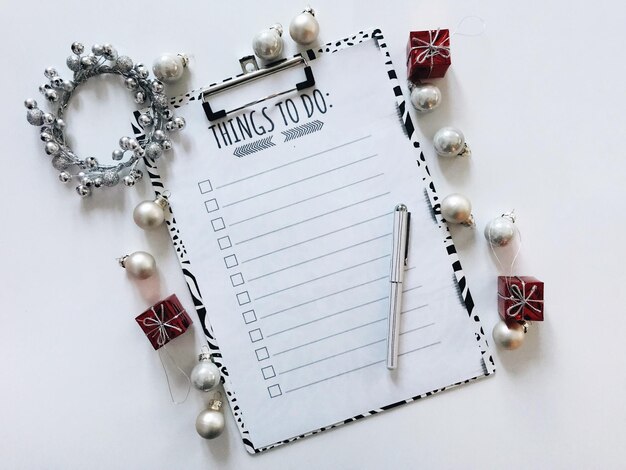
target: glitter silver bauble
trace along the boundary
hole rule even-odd
[[[119,71],[123,73],[128,73],[133,67],[133,62],[131,58],[127,56],[119,56],[116,61],[116,66]]]
[[[301,45],[308,45],[314,42],[318,38],[319,32],[319,24],[315,16],[314,10],[309,7],[295,17],[291,22],[289,28],[289,32],[292,39],[297,43]]]
[[[58,155],[53,157],[51,162],[53,167],[59,171],[67,169],[72,163],[71,160],[64,155]]]
[[[38,108],[33,108],[35,109],[29,109],[27,112],[27,119],[28,123],[35,126],[39,126],[43,125],[44,121],[43,118],[43,114],[44,114],[42,110]]]
[[[252,46],[255,54],[260,58],[266,60],[275,60],[281,56],[283,49],[283,41],[282,37],[283,29],[280,24],[274,24],[270,28],[260,31],[253,39]]]
[[[488,242],[493,246],[501,247],[506,245],[515,237],[515,228],[513,215],[506,214],[492,220],[485,226],[484,235]]]
[[[80,68],[81,63],[80,61],[80,57],[76,55],[72,55],[67,57],[66,62],[67,67],[72,71],[78,71]]]
[[[466,157],[472,155],[465,141],[465,137],[461,131],[452,127],[445,127],[438,130],[433,139],[434,148],[440,156],[449,157],[461,156]]]
[[[138,279],[146,279],[153,275],[156,271],[156,262],[153,256],[146,252],[138,251],[122,257],[119,261],[119,264],[126,269],[130,275]]]
[[[224,416],[221,410],[222,404],[221,400],[214,400],[209,401],[209,407],[207,410],[203,410],[198,416],[196,420],[196,430],[200,436],[206,439],[212,439],[218,437],[223,431],[225,427],[225,421]]]
[[[104,172],[103,179],[104,186],[110,187],[114,186],[118,184],[120,179],[119,175],[116,171],[112,170],[108,170]]]
[[[419,113],[426,113],[432,111],[440,105],[442,96],[440,90],[437,86],[426,83],[422,83],[414,86],[411,92],[410,99],[413,106]]]
[[[155,142],[151,142],[146,146],[145,151],[145,153],[147,157],[153,160],[157,160],[162,155],[163,149],[161,145],[159,143]]]
[[[216,364],[212,362],[210,354],[204,352],[199,355],[198,362],[191,371],[190,377],[192,385],[197,389],[201,391],[207,392],[217,387],[220,383],[220,371]]]
[[[519,348],[523,343],[527,329],[526,325],[515,322],[509,323],[501,320],[496,323],[493,329],[492,334],[494,340],[497,345],[507,350],[513,350]]]
[[[473,216],[471,212],[472,207],[470,201],[464,196],[457,193],[453,193],[444,198],[441,203],[441,213],[443,218],[450,223],[461,224],[472,227],[475,225]]]

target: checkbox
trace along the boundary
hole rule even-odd
[[[257,318],[254,310],[251,310],[247,311],[242,314],[243,316],[244,322],[247,324],[254,322],[258,319]]]
[[[257,342],[263,339],[263,336],[261,330],[257,328],[258,329],[251,330],[249,333],[250,338],[253,343],[256,342]]]
[[[271,398],[273,398],[282,395],[282,391],[281,390],[280,385],[276,384],[269,387],[268,386],[268,391]]]
[[[216,199],[213,199],[205,201],[205,205],[207,212],[211,213],[216,211],[219,210],[219,206]]]
[[[221,250],[223,250],[232,247],[232,243],[229,236],[225,236],[218,239],[218,243]]]
[[[212,191],[213,189],[210,180],[205,180],[198,183],[199,189],[201,194],[204,194]]]
[[[256,348],[255,353],[258,361],[262,361],[268,359],[269,357],[269,353],[266,346],[261,348],[257,349]]]
[[[270,379],[277,376],[274,369],[273,366],[268,366],[261,369],[263,376],[265,380]]]
[[[251,301],[250,297],[247,291],[245,291],[237,294],[237,298],[239,305],[244,305],[250,303]]]
[[[222,230],[225,228],[225,224],[223,218],[220,217],[215,219],[211,220],[212,227],[215,232]]]
[[[244,279],[242,274],[241,273],[237,273],[230,276],[231,282],[231,284],[235,287],[239,286],[244,284]]]
[[[235,254],[232,255],[226,256],[224,259],[226,267],[229,268],[230,268],[234,267],[238,265],[238,262]]]

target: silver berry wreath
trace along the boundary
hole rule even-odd
[[[183,129],[186,123],[182,117],[174,117],[168,106],[168,99],[161,81],[149,78],[149,71],[142,63],[134,63],[128,56],[120,56],[110,44],[93,45],[89,54],[84,54],[85,47],[76,41],[71,47],[73,54],[67,58],[66,64],[73,73],[72,81],[62,79],[54,68],[48,67],[44,73],[49,82],[41,85],[39,89],[53,109],[49,112],[42,111],[33,98],[25,100],[28,123],[41,128],[40,138],[45,142],[45,152],[52,157],[52,166],[60,171],[59,178],[61,182],[68,183],[73,180],[78,181],[77,192],[82,197],[90,195],[93,188],[117,186],[121,178],[126,186],[132,186],[144,175],[137,167],[142,158],[157,159],[172,146],[167,133]],[[103,165],[95,157],[79,158],[66,142],[64,114],[75,89],[90,78],[101,74],[117,74],[124,77],[126,87],[134,93],[135,103],[145,106],[149,102],[149,109],[138,116],[138,123],[144,128],[146,137],[140,141],[129,137],[122,137],[119,141],[119,149],[112,151],[112,159],[118,163]],[[127,151],[130,155],[124,160]]]

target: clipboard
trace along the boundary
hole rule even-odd
[[[481,325],[455,248],[445,221],[441,217],[439,199],[429,175],[424,154],[420,149],[420,143],[405,102],[382,32],[378,29],[372,29],[329,43],[315,50],[311,49],[291,59],[284,60],[267,68],[242,74],[173,99],[170,103],[176,108],[201,102],[207,123],[221,119],[248,106],[283,94],[287,95],[315,85],[315,72],[310,65],[317,59],[368,41],[374,41],[385,64],[388,84],[395,98],[397,114],[406,135],[416,150],[415,164],[420,168],[425,197],[432,211],[432,218],[441,232],[450,269],[459,298],[472,325],[472,336],[481,358],[481,370],[466,379],[372,408],[363,410],[339,421],[327,423],[317,428],[278,440],[274,443],[259,445],[251,434],[246,423],[246,410],[241,410],[235,385],[231,379],[228,366],[223,360],[219,342],[211,325],[210,302],[206,303],[200,291],[198,279],[185,245],[185,234],[180,231],[175,217],[176,205],[170,207],[171,212],[167,218],[168,227],[191,295],[212,355],[224,378],[224,388],[245,447],[248,452],[254,454],[373,415],[494,373],[495,367],[486,337]],[[234,104],[227,109],[217,109],[212,100],[215,94],[233,87],[243,86],[250,82],[299,66],[303,69],[304,80],[294,82],[294,86],[250,101]],[[147,172],[158,195],[164,188],[163,178],[154,162],[146,161]],[[144,132],[138,124],[133,124],[135,132],[140,139]]]

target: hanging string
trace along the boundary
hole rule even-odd
[[[521,251],[522,245],[522,238],[521,233],[517,227],[515,223],[515,210],[513,209],[512,211],[504,214],[500,217],[509,218],[513,223],[516,237],[519,241],[517,245],[517,249],[513,258],[508,268],[508,274],[502,262],[494,248],[494,246],[490,243],[489,243],[491,251],[497,262],[500,268],[500,272],[502,272],[507,278],[513,276],[513,270],[518,257]],[[491,224],[489,227],[489,240],[492,234]],[[508,278],[507,280],[507,288],[508,286]]]
[[[189,376],[185,372],[178,364],[170,354],[165,345],[158,350],[159,356],[163,370],[165,375],[170,396],[173,403],[177,405],[184,403],[187,399],[190,392],[191,385],[191,381]],[[186,392],[184,398],[180,401],[176,401],[174,397],[169,377],[166,366],[161,355],[161,350],[165,350],[165,353],[169,359],[175,366],[180,373],[184,376],[187,382],[187,387]]]
[[[472,37],[479,36],[485,33],[486,29],[486,23],[484,19],[478,16],[469,15],[471,16],[466,16],[460,20],[456,27],[451,31],[450,37],[457,35],[460,36]],[[473,30],[470,29],[469,32],[460,32],[462,25],[468,21],[478,22],[477,29]]]

